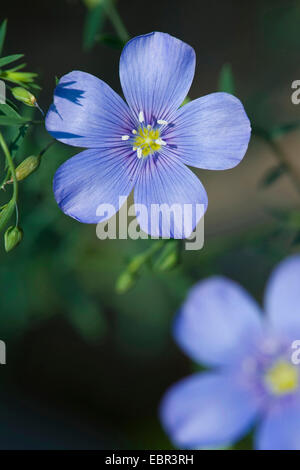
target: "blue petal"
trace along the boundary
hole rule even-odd
[[[157,157],[149,157],[144,160],[144,164],[137,181],[134,193],[134,199],[136,206],[137,218],[141,228],[145,232],[150,234],[155,237],[178,238],[185,238],[189,237],[207,208],[207,196],[204,188],[198,178],[184,165],[177,159],[160,153]]]
[[[222,277],[212,277],[197,284],[191,290],[174,323],[174,337],[185,352],[195,360],[210,365],[231,365],[240,359],[243,354],[249,353],[262,333],[262,328],[259,308],[255,302],[243,288],[233,281]]]
[[[266,287],[265,298],[265,308],[272,326],[276,331],[289,337],[289,338],[300,339],[300,255],[294,255],[287,258],[276,267],[271,276]]]
[[[74,71],[61,78],[54,92],[54,101],[49,110],[46,117],[46,128],[51,135],[56,139],[64,143],[75,146],[91,148],[100,148],[118,146],[122,145],[121,137],[130,133],[133,128],[133,121],[128,107],[124,101],[105,83],[94,76],[84,72]]]
[[[235,377],[219,373],[205,373],[193,375],[176,384],[168,390],[162,402],[160,415],[163,426],[173,443],[180,448],[216,447],[230,444],[247,432],[256,416],[258,409],[256,400],[249,391],[236,381]]]
[[[292,404],[292,406],[283,407],[279,407],[269,412],[262,422],[256,436],[256,449],[261,450],[300,450],[300,402],[297,404]]]
[[[128,151],[110,150],[88,149],[76,155],[60,166],[55,175],[53,186],[55,197],[57,202],[64,213],[84,223],[97,223],[105,220],[111,217],[120,207],[119,198],[123,196],[123,202],[133,188],[137,175],[140,164],[140,160],[136,158],[135,154],[128,155]],[[112,205],[106,211],[104,205]]]
[[[250,122],[240,101],[235,97],[226,93],[214,93],[195,100],[185,105],[178,110],[171,126],[165,130],[164,138],[176,148],[175,152],[181,158],[183,162],[189,165],[205,169],[214,170],[223,170],[231,168],[237,165],[245,155],[249,141],[251,132]]]
[[[192,47],[181,41],[165,33],[155,32],[137,37],[128,42],[123,50],[120,61],[120,78],[123,91],[127,102],[137,118],[142,110],[147,123],[151,123],[153,118],[158,119],[168,120],[171,114],[181,105],[189,90],[193,79],[195,67],[195,53]]]

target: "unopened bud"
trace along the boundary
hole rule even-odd
[[[116,289],[117,293],[121,294],[125,293],[129,290],[136,284],[137,276],[131,273],[127,270],[126,269],[119,277],[116,284]]]
[[[38,104],[34,95],[24,88],[20,87],[15,87],[11,89],[11,91],[15,99],[22,102],[28,106],[34,107]]]
[[[5,251],[8,252],[15,248],[21,241],[23,237],[23,230],[16,226],[10,226],[6,231],[4,235],[4,241]]]
[[[20,181],[24,179],[35,171],[39,167],[40,163],[40,156],[36,156],[32,155],[23,160],[17,167],[15,171],[17,180]]]
[[[156,260],[154,264],[154,269],[158,271],[167,271],[173,269],[177,265],[179,261],[180,249],[180,245],[178,240],[168,240],[165,246],[160,254]]]
[[[13,200],[11,199],[7,204],[0,209],[0,231],[4,229],[13,213],[14,208],[15,204]]]

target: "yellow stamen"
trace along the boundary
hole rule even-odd
[[[134,141],[134,147],[140,150],[138,155],[145,157],[156,152],[160,150],[161,146],[166,143],[160,139],[160,133],[158,129],[154,129],[149,125],[146,127],[140,127],[137,133],[137,136]]]
[[[268,371],[265,376],[265,382],[270,391],[275,395],[282,395],[290,393],[294,391],[298,386],[299,382],[298,371],[295,366],[284,360],[278,360]]]

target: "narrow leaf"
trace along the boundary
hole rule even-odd
[[[24,118],[20,117],[2,116],[0,116],[0,126],[15,126],[24,125],[28,120]]]
[[[0,67],[4,67],[4,66],[9,64],[17,60],[18,60],[24,56],[24,54],[13,54],[15,55],[11,55],[1,58],[0,61]]]
[[[105,19],[106,13],[105,14],[104,2],[88,10],[85,21],[83,36],[83,46],[85,50],[90,49],[94,44],[96,39],[96,35],[101,32],[102,27]]]
[[[260,183],[260,186],[263,187],[267,187],[269,186],[279,179],[284,173],[286,169],[284,165],[279,165],[275,167],[270,169],[265,175]]]
[[[0,112],[1,112],[7,116],[15,118],[22,118],[13,108],[6,103],[4,104],[0,104]]]
[[[6,35],[7,25],[7,20],[4,20],[1,25],[0,28],[0,56],[1,56],[3,48]]]

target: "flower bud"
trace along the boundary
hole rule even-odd
[[[35,107],[37,103],[35,96],[27,90],[21,87],[15,87],[11,89],[12,95],[13,93],[14,98],[22,102],[28,106]]]
[[[173,269],[177,265],[179,261],[179,257],[180,253],[179,254],[180,245],[178,240],[168,240],[165,246],[160,254],[156,260],[154,264],[154,269],[157,271],[167,271]]]
[[[23,160],[17,167],[15,171],[17,180],[20,181],[24,179],[35,171],[39,167],[40,163],[40,156],[36,156],[32,155]]]
[[[119,277],[116,284],[116,292],[120,294],[126,293],[129,290],[136,284],[137,276],[131,273],[127,270],[126,269]]]
[[[13,213],[14,208],[15,204],[13,200],[11,199],[6,205],[1,208],[0,213],[0,231],[4,229]]]
[[[6,231],[4,235],[4,241],[5,251],[8,252],[15,248],[21,241],[23,237],[23,232],[21,228],[14,226],[10,226]]]

